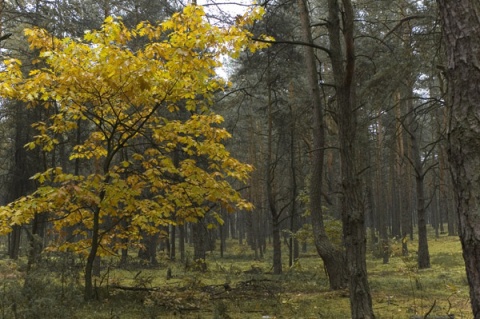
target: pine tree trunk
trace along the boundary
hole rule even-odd
[[[338,0],[328,0],[328,26],[333,74],[336,87],[337,109],[337,120],[339,131],[339,140],[342,187],[343,192],[341,209],[342,214],[344,241],[346,249],[346,263],[348,268],[351,315],[353,319],[371,319],[375,318],[373,311],[371,295],[367,278],[366,255],[366,234],[364,222],[365,214],[362,197],[362,183],[356,168],[357,146],[356,134],[357,128],[356,102],[354,23],[354,13],[353,6],[350,0],[342,0],[343,7],[341,12]],[[342,16],[342,23],[339,21]]]
[[[413,165],[415,175],[417,216],[418,230],[418,265],[419,269],[423,269],[430,268],[430,257],[429,253],[427,232],[426,213],[424,182],[425,177],[419,144],[419,136],[418,129],[419,131],[417,120],[413,117],[414,111],[410,99],[407,103],[409,104],[408,111],[409,109],[409,130],[411,145],[411,161]]]
[[[447,77],[449,81],[451,108],[449,113],[451,117],[448,138],[449,147],[448,151],[456,199],[456,209],[459,219],[459,231],[470,290],[470,298],[475,319],[480,318],[480,220],[479,216],[480,204],[480,138],[479,104],[480,98],[480,2],[476,0],[438,0],[443,29],[445,45],[447,52]]]
[[[345,266],[344,252],[338,248],[334,246],[326,234],[323,218],[322,203],[323,172],[325,148],[325,134],[323,110],[317,70],[316,58],[312,47],[305,47],[308,81],[312,99],[313,130],[313,143],[311,153],[311,165],[312,169],[311,173],[310,190],[310,206],[315,245],[318,253],[324,262],[324,266],[328,276],[331,289],[344,289],[347,284],[347,270]],[[310,22],[309,15],[305,0],[298,0],[298,3],[302,25],[302,30],[304,41],[308,43],[313,43],[310,27]]]
[[[268,118],[267,147],[266,179],[266,189],[269,208],[271,216],[272,226],[273,252],[273,274],[281,274],[283,270],[282,267],[282,251],[280,231],[280,213],[277,208],[276,197],[274,193],[275,171],[276,164],[273,161],[273,128],[272,91],[269,83],[268,90]],[[267,75],[267,81],[270,81],[269,70],[270,66],[268,64]]]

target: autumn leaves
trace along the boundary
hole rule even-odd
[[[180,13],[176,13],[167,21],[154,25],[145,22],[130,30],[118,19],[108,17],[100,30],[86,32],[82,40],[68,37],[58,38],[41,29],[26,29],[25,33],[31,49],[38,53],[32,68],[26,69],[18,59],[5,60],[0,78],[0,95],[5,98],[23,101],[26,107],[38,108],[44,117],[35,124],[36,134],[25,147],[42,152],[50,159],[51,167],[33,176],[38,185],[37,191],[0,208],[0,233],[8,233],[13,225],[29,224],[36,214],[47,214],[57,234],[69,233],[70,239],[59,235],[53,249],[66,249],[89,254],[95,245],[94,254],[103,255],[139,242],[143,234],[157,232],[160,225],[193,222],[209,214],[219,217],[214,212],[220,205],[230,210],[252,208],[231,185],[233,180],[246,181],[252,167],[233,158],[222,143],[230,136],[220,125],[223,119],[210,109],[215,93],[225,88],[226,84],[213,70],[220,65],[220,55],[227,54],[236,57],[245,49],[254,51],[266,45],[250,40],[251,36],[245,27],[262,17],[262,9],[253,9],[239,20],[237,25],[226,28],[211,25],[206,20],[201,6],[188,6]],[[70,159],[67,163],[57,160],[63,157]]]

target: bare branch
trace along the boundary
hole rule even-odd
[[[325,47],[311,43],[304,42],[300,41],[277,40],[269,40],[257,38],[252,38],[252,40],[260,42],[274,44],[282,44],[299,45],[303,46],[312,47],[320,50],[325,52],[329,55],[331,54],[329,49]]]

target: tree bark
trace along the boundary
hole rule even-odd
[[[18,259],[19,255],[20,248],[21,232],[21,227],[17,225],[16,225],[12,227],[12,232],[8,234],[8,254],[9,258],[14,260]]]
[[[157,263],[156,256],[157,250],[157,246],[160,240],[160,235],[159,233],[153,234],[148,234],[145,232],[142,237],[141,244],[142,242],[143,247],[139,249],[138,254],[138,258],[139,258],[148,263],[152,265],[156,265]],[[167,253],[169,250],[167,246],[167,248]],[[164,245],[165,247],[165,242]]]
[[[384,164],[385,158],[383,149],[386,142],[385,141],[384,126],[380,115],[379,115],[376,123],[377,137],[377,144],[375,157],[377,169],[376,172],[376,196],[378,209],[377,220],[376,220],[379,238],[376,238],[375,242],[377,242],[377,248],[376,255],[382,257],[384,265],[385,264],[389,263],[390,251],[390,244],[388,234],[388,221],[390,217],[387,200],[387,196],[388,184],[386,179],[388,175]]]
[[[93,223],[91,233],[92,234],[90,250],[88,254],[85,267],[84,282],[84,300],[87,301],[93,300],[96,298],[96,294],[94,290],[93,279],[93,273],[99,247],[100,247],[100,232],[101,228],[100,217],[101,209],[99,205],[93,209],[92,215],[92,219]],[[99,195],[99,204],[104,200],[106,193],[103,189]],[[103,184],[108,184],[110,181],[110,176],[106,176]],[[105,168],[104,172],[108,171]],[[105,167],[109,167],[106,164]]]
[[[192,224],[193,245],[194,249],[194,255],[193,259],[197,269],[201,271],[206,271],[207,267],[206,260],[207,232],[205,222],[203,218]]]
[[[170,254],[169,256],[170,260],[174,261],[176,257],[176,227],[177,226],[173,225],[171,226],[170,227]]]
[[[418,265],[419,269],[423,269],[430,268],[430,257],[429,253],[427,231],[425,194],[424,185],[425,175],[420,151],[419,140],[420,136],[418,123],[414,116],[414,111],[411,98],[407,102],[409,106],[408,108],[409,120],[409,130],[411,145],[411,154],[412,158],[410,160],[412,163],[415,176],[416,192],[416,198],[418,237]]]
[[[273,161],[273,127],[272,92],[270,83],[268,83],[268,114],[267,151],[268,149],[266,168],[266,189],[269,208],[271,214],[272,226],[273,252],[273,274],[281,274],[283,270],[282,267],[282,260],[280,220],[280,215],[281,213],[278,209],[276,203],[276,197],[274,193],[275,171],[276,164]],[[267,81],[270,81],[269,71],[270,65],[268,65],[267,75]]]
[[[328,0],[328,26],[332,67],[336,87],[337,107],[337,120],[339,131],[339,141],[341,168],[342,188],[343,192],[341,209],[342,214],[344,241],[346,249],[346,263],[348,268],[351,312],[352,318],[357,319],[375,318],[367,276],[366,257],[366,232],[364,222],[365,209],[363,205],[361,192],[362,184],[356,168],[356,140],[357,120],[355,70],[354,18],[354,10],[350,0],[342,0],[343,7],[341,12],[338,0]],[[340,15],[342,18],[343,24],[340,23]]]
[[[451,102],[448,135],[448,152],[456,200],[456,209],[459,219],[459,231],[470,289],[470,296],[473,313],[475,318],[480,318],[480,163],[480,127],[479,112],[480,90],[480,2],[476,0],[438,0],[448,63],[447,68],[447,77],[449,81],[449,93]]]
[[[181,224],[177,226],[179,229],[179,243],[180,259],[183,263],[185,260],[185,239],[186,241],[185,229],[186,225],[185,224]]]
[[[291,200],[292,204],[290,212],[290,232],[291,232],[289,240],[289,266],[291,267],[299,256],[298,249],[298,241],[293,234],[298,230],[298,219],[296,207],[296,203],[298,195],[297,186],[297,181],[296,164],[295,157],[296,153],[295,140],[296,136],[295,127],[295,118],[294,113],[292,107],[290,109],[291,114],[290,143],[290,159],[291,181],[291,194],[292,198]]]
[[[93,270],[95,258],[97,257],[97,252],[99,247],[100,215],[100,208],[96,208],[93,214],[92,241],[89,253],[86,262],[84,278],[84,285],[85,283],[84,292],[84,300],[89,301],[95,299],[95,295],[93,283]]]
[[[344,252],[333,245],[326,234],[323,218],[322,205],[323,168],[324,164],[325,144],[325,134],[323,110],[315,55],[312,47],[305,47],[305,54],[306,60],[308,81],[312,99],[313,130],[313,140],[311,154],[312,168],[310,186],[310,206],[315,245],[318,253],[322,259],[328,276],[331,289],[344,289],[347,285],[347,271],[345,264]],[[304,42],[313,43],[310,27],[310,22],[309,15],[305,0],[298,0]]]

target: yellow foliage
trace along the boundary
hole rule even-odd
[[[40,52],[33,65],[39,67],[24,75],[20,61],[11,59],[4,61],[0,78],[0,96],[29,102],[30,107],[55,108],[54,114],[33,126],[37,132],[32,141],[25,145],[27,149],[41,148],[44,152],[54,152],[59,143],[58,135],[73,133],[80,129],[89,131],[88,137],[73,146],[68,159],[80,161],[90,173],[80,176],[66,173],[58,166],[32,176],[40,186],[36,192],[0,208],[0,233],[7,233],[13,225],[27,224],[37,214],[50,214],[59,235],[57,248],[86,252],[91,245],[90,233],[97,217],[99,224],[99,236],[102,246],[113,250],[122,246],[126,237],[132,244],[139,239],[143,231],[149,233],[158,232],[160,226],[198,220],[210,212],[220,224],[222,219],[210,209],[213,203],[224,206],[230,211],[236,209],[251,209],[251,204],[244,200],[225,177],[245,181],[253,168],[233,158],[221,143],[231,135],[219,126],[224,119],[208,110],[215,93],[228,85],[215,74],[215,68],[220,66],[221,55],[238,56],[242,50],[257,50],[268,45],[251,41],[251,33],[245,28],[263,15],[263,8],[255,8],[237,20],[237,25],[226,28],[211,25],[205,20],[202,6],[190,6],[158,25],[143,22],[129,30],[119,18],[108,17],[100,30],[87,31],[83,39],[57,38],[40,28],[26,29],[25,33],[31,48]],[[66,243],[65,230],[73,227],[82,240]],[[186,119],[184,114],[193,114]]]

